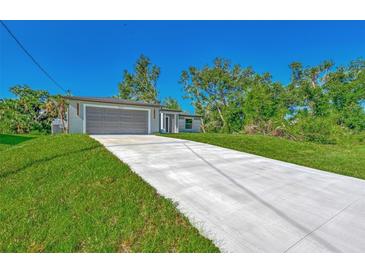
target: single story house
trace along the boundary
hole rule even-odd
[[[104,134],[150,134],[157,133],[200,132],[201,122],[201,116],[188,114],[181,111],[165,109],[163,105],[141,102],[131,101],[117,98],[99,97],[64,96],[68,104],[67,119],[67,127],[69,133]]]

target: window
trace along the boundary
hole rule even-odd
[[[80,112],[80,107],[78,102],[76,106],[77,110],[77,116],[79,116]]]
[[[185,119],[185,129],[192,129],[192,121],[194,120],[190,119]]]

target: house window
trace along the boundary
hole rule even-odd
[[[153,119],[157,118],[156,117],[156,112],[154,108],[153,110]]]
[[[77,116],[79,116],[80,112],[80,107],[78,102],[76,105],[77,112]]]
[[[185,129],[192,129],[192,122],[193,120],[189,118],[190,119],[185,119]]]

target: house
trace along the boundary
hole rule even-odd
[[[163,105],[141,102],[131,101],[117,98],[65,96],[66,101],[68,102],[67,123],[68,133],[75,133],[100,134],[151,134],[160,132],[165,133],[192,132],[200,132],[201,120],[201,116],[188,114],[181,111],[165,109]]]

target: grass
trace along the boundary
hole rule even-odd
[[[257,135],[200,133],[180,133],[178,134],[164,134],[163,136],[190,140],[219,146],[236,150],[250,153],[270,158],[323,170],[354,177],[365,179],[365,145],[359,143],[336,145],[324,145],[306,142],[302,142],[292,141],[276,137]]]
[[[193,227],[186,218],[179,213],[171,201],[159,196],[154,189],[145,182],[128,167],[107,151],[97,142],[85,135],[30,136],[0,135],[0,252],[219,252],[212,242],[199,234],[198,230]]]

